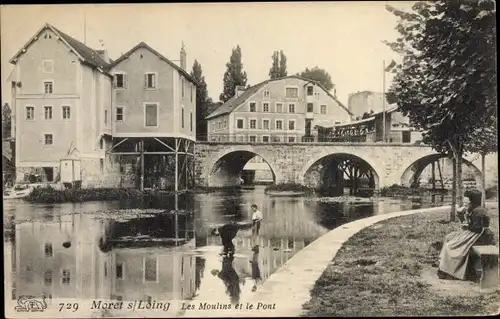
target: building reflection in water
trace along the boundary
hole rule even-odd
[[[135,300],[173,300],[190,298],[200,284],[201,275],[196,273],[202,269],[191,251],[195,247],[194,220],[188,213],[182,216],[160,215],[147,218],[135,218],[119,221],[95,218],[92,214],[78,214],[62,215],[58,221],[32,221],[20,222],[15,225],[15,240],[5,244],[5,248],[12,247],[8,256],[12,261],[10,283],[12,299],[22,295],[45,296],[48,300],[60,298]],[[177,227],[171,222],[177,218]]]

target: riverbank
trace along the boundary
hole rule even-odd
[[[304,185],[292,183],[286,183],[282,184],[270,185],[265,188],[265,194],[273,195],[277,196],[282,195],[284,196],[289,195],[297,196],[300,195],[307,196],[311,196],[315,195],[315,189],[311,188]]]
[[[459,223],[447,223],[448,211],[432,212],[424,212],[407,216],[393,218],[376,224],[361,231],[349,239],[336,254],[332,262],[318,279],[311,291],[311,300],[304,304],[305,316],[445,316],[482,315],[498,313],[500,302],[500,291],[488,294],[479,292],[478,283],[438,280],[436,273],[439,260],[440,245],[445,235],[457,229]],[[498,207],[490,208],[491,228],[498,240],[499,231],[498,220]]]

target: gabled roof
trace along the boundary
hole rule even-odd
[[[92,67],[102,70],[103,72],[109,70],[110,66],[107,62],[103,60],[101,56],[93,49],[87,46],[79,41],[56,28],[50,24],[46,23],[22,48],[18,51],[10,61],[10,63],[15,64],[20,55],[24,53],[27,47],[36,40],[41,32],[48,28],[58,36],[69,48],[73,50],[82,62]]]
[[[190,74],[173,62],[164,56],[144,42],[141,42],[135,46],[116,60],[111,64],[111,68],[117,65],[121,62],[126,59],[134,52],[140,48],[144,48],[148,50],[154,54],[159,58],[167,63],[177,70],[182,74],[190,81],[194,84],[197,85],[196,81],[192,78]]]
[[[321,84],[316,81],[312,80],[296,75],[291,75],[293,76],[288,76],[274,79],[270,79],[257,84],[247,89],[238,97],[234,96],[226,102],[213,112],[206,117],[206,119],[209,119],[230,113],[243,103],[255,93],[260,89],[270,82],[277,81],[289,78],[294,78],[302,80],[308,83],[312,83],[318,86],[326,92],[328,96],[334,100],[347,112],[351,115],[353,114],[334,96],[325,89]]]

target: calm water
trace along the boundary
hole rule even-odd
[[[332,204],[291,197],[271,197],[264,194],[264,186],[249,190],[193,195],[176,198],[148,199],[138,202],[92,202],[77,204],[34,205],[21,201],[6,201],[4,205],[6,283],[13,300],[22,295],[45,296],[48,301],[60,298],[134,300],[150,301],[191,299],[216,301],[226,303],[241,302],[255,291],[253,278],[259,276],[263,279],[257,283],[256,288],[298,251],[329,230],[350,221],[378,214],[431,206],[430,200],[375,199],[372,203]],[[235,239],[236,253],[234,260],[224,259],[217,254],[221,249],[219,237],[209,234],[213,226],[231,220],[242,221],[251,219],[250,206],[254,202],[265,215],[260,231],[260,250],[257,254],[250,249],[250,230],[241,230]],[[146,209],[160,209],[153,212]]]

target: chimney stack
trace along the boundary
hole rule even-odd
[[[235,93],[236,97],[238,97],[245,92],[246,89],[245,86],[236,86],[235,89]]]
[[[186,52],[184,47],[184,43],[182,41],[182,45],[180,53],[180,66],[183,70],[187,71],[186,68]]]

